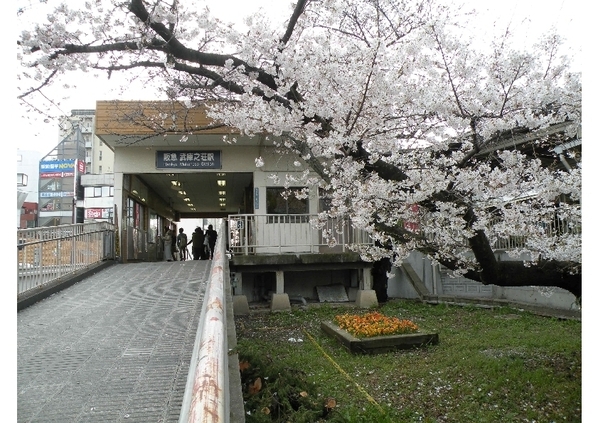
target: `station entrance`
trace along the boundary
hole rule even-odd
[[[134,175],[152,191],[148,196],[157,196],[173,210],[179,219],[200,218],[219,218],[238,213],[253,213],[253,173],[249,172],[218,172],[154,173],[146,173]]]
[[[205,230],[209,224],[215,225],[217,219],[226,218],[229,214],[253,213],[253,173],[245,172],[205,172],[197,171],[192,172],[123,174],[123,196],[124,200],[121,221],[125,226],[122,230],[123,237],[121,257],[125,262],[138,261],[157,261],[164,260],[164,237],[169,228],[173,231],[171,235],[176,236],[182,227],[190,242],[192,234],[197,226]]]

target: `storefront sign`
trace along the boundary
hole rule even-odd
[[[74,172],[52,172],[48,173],[40,173],[40,178],[44,179],[55,178],[59,178],[74,177]]]
[[[111,217],[111,213],[112,209],[104,208],[96,208],[94,209],[85,209],[85,218],[88,219],[107,219]]]
[[[77,160],[77,170],[79,173],[80,174],[85,174],[85,166],[86,168],[85,162],[81,160]]]
[[[66,171],[74,172],[75,166],[75,160],[56,160],[54,161],[44,161],[40,162],[40,175],[47,172],[51,172]]]
[[[63,192],[51,191],[49,192],[39,192],[39,197],[42,198],[55,198],[59,197],[61,198],[70,197],[74,197],[75,192]]]
[[[222,165],[221,160],[221,151],[156,151],[156,168],[174,168],[197,169],[221,169]]]

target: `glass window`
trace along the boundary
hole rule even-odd
[[[135,215],[134,217],[135,204],[134,200],[131,198],[127,198],[126,209],[126,215],[127,227],[134,227],[134,221]]]
[[[108,186],[104,186],[103,188],[102,186],[102,197],[109,197],[110,195],[110,188],[112,188]]]
[[[149,219],[148,238],[148,242],[151,243],[155,243],[158,233],[158,217],[156,213],[152,210],[149,210]]]
[[[94,197],[101,197],[102,195],[102,187],[94,187]]]
[[[285,194],[286,189],[279,187],[267,187],[266,190],[267,214],[309,214],[309,203],[308,198],[298,199],[294,194]],[[298,187],[289,189],[293,190],[298,190],[303,188]]]

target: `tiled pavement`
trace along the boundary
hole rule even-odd
[[[17,386],[18,422],[178,422],[206,284],[210,270],[211,261],[117,264],[17,313]]]

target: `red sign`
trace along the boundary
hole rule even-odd
[[[85,212],[86,216],[84,216],[88,219],[90,219],[101,218],[102,212],[102,210],[100,209],[86,209]]]
[[[77,169],[80,174],[84,174],[85,172],[85,162],[81,160],[78,160],[77,163]]]
[[[412,232],[419,232],[420,226],[419,222],[417,221],[408,221],[404,222],[404,228]],[[416,219],[419,212],[419,206],[416,204],[410,206],[410,210]]]

